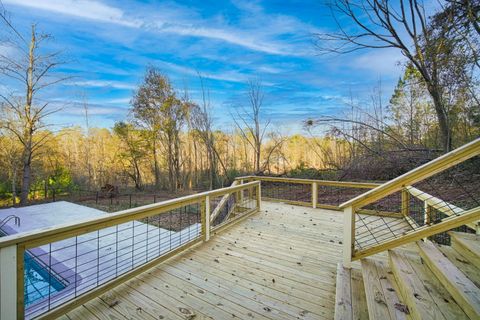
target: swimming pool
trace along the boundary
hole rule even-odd
[[[24,305],[27,307],[45,298],[49,297],[65,288],[66,284],[62,283],[56,276],[51,274],[48,270],[48,266],[42,266],[38,260],[29,252],[24,252]],[[0,238],[6,235],[1,229],[0,232]]]
[[[50,272],[48,266],[43,266],[29,253],[25,251],[24,258],[24,290],[25,308],[36,302],[49,297],[65,288],[67,286],[60,281],[57,277]]]

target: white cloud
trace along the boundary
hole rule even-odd
[[[155,4],[155,10],[145,11],[150,8],[138,8],[137,12],[143,12],[145,17],[137,19],[127,14],[121,9],[96,0],[43,0],[39,1],[25,0],[2,0],[6,4],[27,7],[85,19],[137,28],[146,28],[152,31],[164,33],[170,33],[187,37],[194,37],[212,39],[243,47],[252,50],[277,55],[297,56],[308,55],[308,51],[285,41],[275,40],[277,36],[288,34],[301,34],[305,36],[314,31],[312,26],[305,24],[293,17],[280,15],[266,15],[259,5],[239,6],[248,12],[238,26],[232,27],[221,18],[204,19],[198,16],[194,10],[189,8],[170,4]]]
[[[87,80],[85,81],[78,81],[69,83],[65,83],[65,85],[73,86],[96,87],[101,87],[117,89],[131,90],[135,89],[135,85],[132,84],[115,81],[101,80]]]
[[[18,54],[18,50],[14,47],[9,45],[4,44],[0,44],[0,55],[2,55],[6,57],[11,57],[16,55],[14,54]]]
[[[235,71],[226,71],[218,73],[212,73],[194,69],[175,64],[169,62],[156,60],[156,62],[162,67],[178,73],[182,75],[186,75],[198,77],[199,73],[202,77],[214,80],[226,81],[233,82],[244,83],[248,80],[249,76],[245,74]]]
[[[253,50],[278,55],[295,55],[294,52],[285,50],[282,46],[272,41],[268,41],[265,39],[260,39],[254,36],[247,36],[246,34],[242,34],[237,30],[231,30],[188,26],[176,25],[174,26],[160,26],[157,30],[164,32],[169,32],[186,36],[192,36],[220,40],[226,42]]]
[[[33,8],[81,18],[123,25],[130,27],[141,27],[141,22],[140,21],[127,18],[121,9],[107,5],[101,2],[92,0],[40,0],[36,1],[28,0],[2,0],[6,4],[16,5]]]
[[[387,75],[398,74],[402,69],[402,64],[405,60],[405,57],[401,54],[399,50],[395,49],[383,49],[379,50],[373,50],[363,54],[353,59],[350,64],[353,68],[365,70],[373,72],[382,75]]]

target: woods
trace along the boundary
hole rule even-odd
[[[393,92],[384,92],[381,82],[371,89],[369,100],[351,96],[338,114],[328,114],[322,110],[303,122],[303,130],[292,134],[281,129],[266,107],[269,91],[258,76],[244,82],[243,100],[230,107],[215,105],[210,99],[210,90],[207,78],[198,73],[194,80],[200,87],[200,99],[193,99],[188,89],[180,90],[161,67],[147,64],[141,80],[132,93],[127,117],[110,128],[90,128],[88,100],[84,102],[85,127],[58,128],[48,118],[63,107],[51,103],[47,89],[69,80],[70,76],[57,70],[65,63],[59,50],[50,50],[49,35],[39,32],[33,23],[29,34],[23,34],[12,23],[3,7],[0,16],[3,28],[2,42],[14,48],[19,54],[0,53],[0,75],[14,89],[0,94],[0,193],[3,198],[26,203],[31,189],[72,188],[97,190],[106,184],[143,190],[150,188],[175,192],[185,190],[210,189],[228,185],[234,177],[243,174],[288,175],[302,177],[323,177],[329,179],[384,180],[390,179],[480,136],[480,107],[478,94],[479,50],[479,2],[470,0],[445,1],[433,15],[428,15],[420,1],[363,1],[335,0],[329,3],[330,13],[337,24],[335,31],[315,34],[317,52],[324,54],[350,54],[359,50],[397,50],[406,58],[401,75]],[[218,129],[220,124],[213,114],[214,110],[230,114],[232,129],[223,131]]]

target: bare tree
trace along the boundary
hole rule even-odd
[[[262,122],[261,113],[263,105],[264,95],[261,83],[259,80],[250,80],[248,84],[248,91],[247,93],[249,101],[249,108],[240,108],[237,112],[233,119],[243,139],[251,146],[254,151],[254,169],[255,173],[259,173],[261,170],[261,160],[262,144],[268,127],[270,123],[270,118]]]
[[[32,24],[29,38],[25,38],[12,24],[8,15],[0,2],[0,23],[5,26],[3,35],[5,44],[14,51],[14,54],[0,53],[0,74],[18,85],[25,92],[20,96],[13,91],[9,94],[0,94],[0,99],[2,100],[1,109],[0,127],[12,133],[22,145],[22,181],[20,203],[24,205],[27,201],[32,178],[31,169],[32,160],[39,148],[47,142],[50,136],[46,130],[45,118],[60,109],[51,109],[48,103],[36,98],[39,92],[66,79],[67,78],[54,76],[54,71],[64,62],[60,62],[60,52],[44,52],[43,48],[51,36],[37,32],[36,24]]]
[[[443,49],[444,44],[441,40],[429,27],[426,14],[421,0],[400,0],[394,3],[388,0],[333,0],[330,7],[338,27],[338,33],[317,34],[318,46],[321,52],[348,53],[362,49],[373,49],[396,48],[412,63],[419,72],[426,84],[427,89],[432,98],[434,105],[442,138],[442,144],[445,151],[450,151],[452,144],[452,132],[448,117],[448,112],[444,97],[444,89],[441,83],[439,54]],[[341,23],[348,21],[350,28],[345,28]],[[352,24],[355,28],[351,28]]]
[[[205,146],[207,153],[207,158],[209,165],[209,188],[213,189],[216,185],[218,178],[218,164],[220,164],[225,174],[226,174],[227,170],[224,163],[221,158],[216,147],[215,136],[212,128],[213,126],[213,119],[211,113],[211,107],[209,93],[208,89],[205,87],[204,78],[199,74],[202,93],[202,98],[200,106],[187,101],[190,105],[190,122],[192,127],[196,130]]]

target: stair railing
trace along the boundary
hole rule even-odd
[[[446,231],[464,225],[474,228],[478,228],[477,222],[480,218],[480,206],[465,210],[413,187],[412,185],[433,176],[480,154],[480,138],[471,142],[400,176],[350,200],[343,203],[339,206],[344,212],[343,263],[345,267],[350,267],[353,261]],[[356,221],[361,218],[360,212],[366,207],[389,197],[393,197],[401,193],[400,208],[402,217],[390,225],[385,226],[383,230],[374,230],[364,223],[366,231],[374,241],[366,245],[362,246],[356,233]],[[411,196],[424,203],[424,216],[422,220],[412,218],[409,211]],[[432,210],[436,210],[447,216],[445,218],[429,221]],[[391,225],[402,225],[402,231],[396,234],[392,229]],[[381,237],[385,233],[393,233],[393,237]],[[409,230],[405,230],[404,225],[410,226]]]

